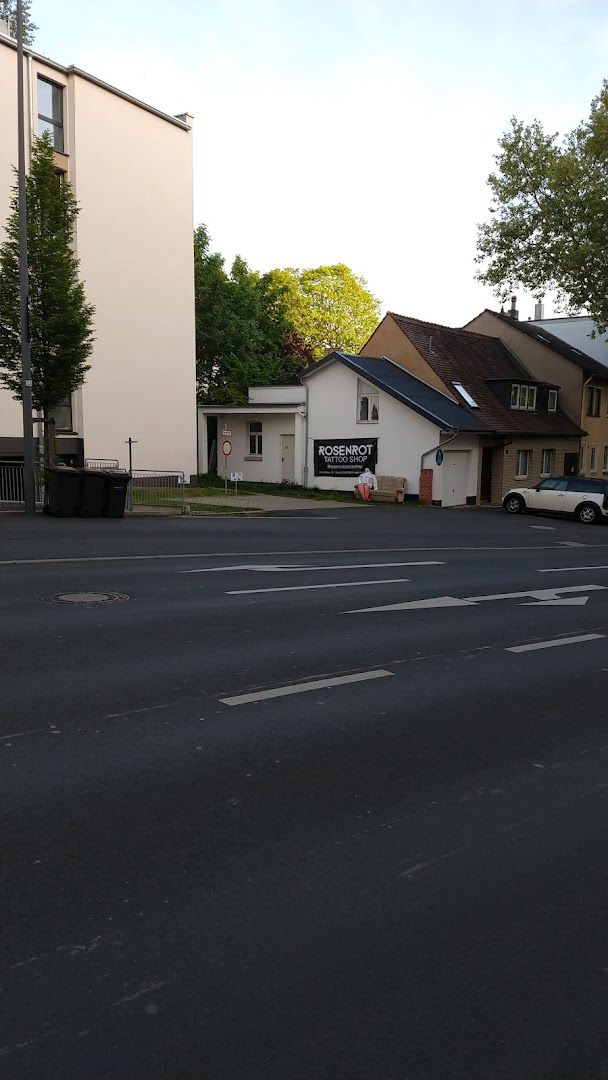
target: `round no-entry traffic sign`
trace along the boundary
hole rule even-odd
[[[222,452],[225,457],[227,457],[231,454],[232,446],[231,442],[227,439],[225,439],[222,444]]]

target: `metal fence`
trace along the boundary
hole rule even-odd
[[[23,462],[5,461],[0,461],[0,503],[7,505],[22,505],[24,501],[24,467]],[[44,483],[36,476],[35,491],[36,505],[44,505]]]
[[[185,473],[176,471],[132,469],[132,481],[129,487],[127,509],[132,509],[137,506],[151,506],[179,508],[185,514]]]
[[[85,461],[85,468],[97,470],[114,469],[119,469],[119,461],[116,459],[87,458]]]

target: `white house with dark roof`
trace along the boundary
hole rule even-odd
[[[279,483],[285,480],[326,490],[352,491],[356,478],[367,464],[379,475],[406,477],[406,497],[421,497],[445,506],[476,502],[480,435],[490,431],[481,419],[448,396],[385,357],[355,356],[335,351],[301,374],[302,385],[286,387],[250,387],[247,405],[207,405],[199,407],[199,472],[216,471],[221,475],[239,472],[245,481]],[[222,444],[230,453],[222,454]]]

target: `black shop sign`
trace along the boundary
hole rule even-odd
[[[377,460],[377,438],[363,439],[343,439],[331,438],[327,439],[314,440],[314,476],[319,477],[356,477],[367,467],[374,471]]]

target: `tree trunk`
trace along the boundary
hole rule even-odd
[[[44,433],[43,440],[43,464],[45,470],[52,467],[56,464],[56,450],[55,427],[55,421],[53,417],[49,417],[45,415],[43,421],[43,429]]]

